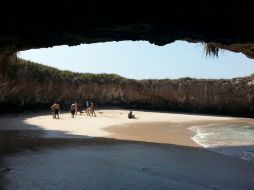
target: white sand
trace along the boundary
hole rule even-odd
[[[60,119],[53,119],[51,114],[40,113],[32,114],[22,114],[17,117],[0,116],[0,130],[41,130],[43,133],[43,137],[48,138],[76,138],[99,137],[105,137],[126,140],[140,141],[162,143],[190,146],[200,146],[191,140],[195,133],[187,129],[194,125],[219,124],[219,123],[223,124],[227,122],[232,122],[232,123],[248,121],[254,123],[253,119],[240,118],[215,116],[173,113],[169,113],[142,111],[134,111],[133,113],[138,119],[128,119],[127,117],[129,110],[113,109],[112,110],[106,109],[103,110],[96,110],[97,117],[92,117],[85,114],[80,115],[79,112],[73,119],[69,113],[60,114]]]
[[[97,110],[97,117],[91,117],[84,114],[80,115],[76,115],[75,118],[71,118],[71,116],[69,113],[61,114],[59,119],[52,119],[52,115],[40,116],[34,117],[26,119],[24,122],[28,124],[38,126],[43,129],[48,131],[53,130],[62,131],[68,134],[77,135],[81,135],[93,137],[105,137],[110,136],[110,133],[102,129],[107,127],[115,125],[120,126],[123,124],[132,124],[144,122],[169,122],[180,123],[187,122],[213,120],[215,121],[230,120],[234,118],[226,117],[205,116],[181,114],[150,112],[135,111],[132,113],[138,117],[138,119],[127,119],[128,111],[126,110]],[[48,133],[49,136],[55,136],[52,134]]]
[[[0,125],[0,130],[9,129],[26,129],[37,130],[38,127],[46,131],[45,137],[67,137],[68,135],[72,135],[95,137],[110,137],[112,134],[104,129],[111,126],[126,127],[125,124],[133,125],[142,123],[159,122],[187,123],[195,122],[210,121],[229,121],[235,118],[229,117],[211,116],[188,114],[162,113],[158,112],[136,111],[132,113],[138,117],[138,119],[128,119],[127,117],[129,110],[117,110],[96,110],[97,117],[91,117],[84,114],[80,115],[76,115],[75,118],[71,118],[71,114],[69,113],[60,114],[60,119],[53,119],[51,115],[43,115],[38,114],[30,116],[25,115],[17,117],[11,118],[0,117],[1,127]],[[21,124],[23,121],[24,125]]]

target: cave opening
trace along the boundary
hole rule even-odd
[[[254,62],[243,54],[221,50],[199,43],[191,43],[180,41],[163,46],[157,46],[144,41],[133,42],[128,40],[122,42],[115,42],[88,44],[70,47],[66,46],[59,46],[18,52],[16,57],[12,58],[12,64],[7,64],[6,72],[2,78],[2,87],[3,93],[2,110],[10,109],[7,105],[18,110],[21,106],[25,109],[44,109],[49,107],[52,102],[59,101],[67,111],[69,105],[73,100],[83,102],[87,99],[92,99],[100,107],[108,106],[141,109],[163,110],[237,115],[252,116],[254,95],[252,95]],[[59,92],[53,89],[60,88]],[[12,89],[15,83],[16,89]],[[31,93],[30,89],[35,89]]]
[[[202,43],[190,43],[183,41],[179,41],[163,46],[157,46],[145,41],[139,41],[135,42],[129,41],[123,41],[121,42],[110,42],[91,44],[85,44],[77,46],[57,46],[50,48],[35,49],[18,52],[18,58],[36,62],[62,70],[81,73],[90,73],[97,74],[101,73],[110,74],[116,74],[126,78],[139,80],[146,79],[177,79],[186,77],[200,79],[230,79],[240,77],[246,77],[253,74],[254,68],[253,60],[240,53],[236,53],[221,49],[217,49],[217,52],[212,52],[212,48]]]
[[[85,0],[77,2],[73,1],[57,3],[36,2],[36,3],[6,1],[1,7],[6,11],[1,11],[0,52],[0,189],[138,189],[254,189],[254,132],[254,78],[253,74],[254,42],[254,2],[234,1],[172,1],[125,1],[113,0],[105,1]],[[82,101],[91,99],[95,103],[97,118],[81,113],[71,117],[70,106],[74,101]],[[56,120],[51,106],[53,102],[58,102],[61,106],[60,118]],[[135,115],[135,121],[126,117],[131,109]],[[61,46],[65,44],[74,47]],[[51,47],[52,49],[37,49]]]

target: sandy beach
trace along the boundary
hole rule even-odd
[[[91,117],[77,114],[73,119],[69,113],[60,114],[60,119],[53,119],[51,114],[46,113],[24,114],[17,116],[8,115],[0,117],[0,136],[1,164],[0,176],[2,188],[9,189],[67,189],[74,187],[78,189],[82,186],[87,186],[83,189],[131,189],[240,189],[254,189],[254,163],[250,162],[206,150],[190,139],[196,134],[187,128],[194,126],[210,124],[247,123],[254,124],[253,119],[216,116],[190,114],[142,111],[133,111],[137,118],[131,120],[127,118],[128,110],[115,109],[113,110],[96,110],[97,117]],[[52,176],[46,175],[48,169],[52,172]],[[8,154],[12,151],[16,154]]]
[[[52,119],[52,115],[46,113],[32,114],[22,114],[17,117],[10,116],[0,117],[1,126],[0,130],[40,130],[44,132],[43,137],[48,138],[62,138],[99,137],[105,137],[119,139],[163,143],[191,146],[198,146],[190,139],[194,133],[187,129],[192,126],[199,125],[216,123],[239,122],[253,121],[250,119],[214,116],[174,113],[167,113],[143,111],[135,111],[134,113],[137,117],[137,119],[127,119],[128,110],[115,110],[96,110],[97,117],[91,117],[84,114],[80,115],[79,112],[73,119],[69,113],[60,114],[60,119]]]

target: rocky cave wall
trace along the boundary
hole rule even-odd
[[[254,58],[254,1],[230,1],[232,2],[213,0],[215,1],[202,1],[198,0],[184,1],[183,0],[170,2],[162,0],[152,1],[146,1],[142,0],[136,1],[132,0],[124,1],[114,0],[102,1],[92,0],[61,2],[53,2],[49,3],[45,2],[32,3],[25,0],[16,2],[10,1],[6,2],[2,9],[6,10],[0,12],[1,21],[0,40],[0,63],[6,57],[18,51],[35,48],[50,47],[57,45],[78,45],[82,43],[90,43],[111,41],[132,40],[145,40],[158,45],[163,45],[174,42],[176,40],[185,40],[189,42],[200,42],[211,43],[218,48],[227,49],[231,51],[240,52],[251,58]]]
[[[43,79],[30,75],[35,71],[24,69],[21,67],[13,74],[0,73],[0,112],[8,111],[15,112],[32,109],[34,110],[45,109],[49,109],[49,107],[54,101],[58,101],[64,109],[68,110],[72,101],[78,101],[83,103],[88,99],[94,101],[97,106],[118,106],[130,109],[145,109],[164,110],[223,114],[254,117],[254,77],[238,78],[230,80],[206,80],[185,78],[177,80],[140,80],[142,81],[128,79],[110,80],[105,81],[101,80],[88,80],[77,77],[68,79],[66,78],[54,77]],[[40,76],[37,72],[36,76]]]
[[[205,42],[214,47],[242,53],[249,57],[254,59],[254,1],[201,1],[197,0],[168,2],[163,0],[151,1],[135,1],[131,0],[127,1],[112,0],[104,1],[91,0],[62,2],[36,2],[32,3],[24,0],[16,2],[8,1],[3,4],[4,11],[0,12],[1,21],[0,40],[0,65],[8,64],[7,60],[15,52],[34,48],[51,47],[57,45],[78,45],[82,43],[90,43],[127,40],[145,40],[157,45],[164,45],[179,40],[184,40],[190,42]],[[253,116],[253,84],[251,79],[219,80],[159,81],[139,81],[118,84],[112,83],[104,84],[94,83],[88,85],[85,80],[77,86],[77,82],[61,80],[41,81],[31,80],[24,72],[24,78],[18,79],[1,74],[0,85],[0,98],[2,111],[8,109],[7,104],[13,104],[17,109],[24,99],[24,105],[30,107],[47,105],[59,97],[59,101],[72,100],[77,95],[82,96],[77,98],[91,96],[97,98],[97,104],[124,105],[131,105],[142,108],[164,109],[190,111],[197,111],[213,113],[224,113]],[[54,89],[59,86],[59,92]]]

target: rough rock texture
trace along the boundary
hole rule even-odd
[[[33,3],[24,1],[15,2],[11,1],[6,2],[0,14],[1,19],[0,42],[0,62],[3,62],[4,57],[21,50],[25,50],[33,48],[50,47],[57,45],[77,45],[81,43],[90,43],[110,41],[131,40],[145,40],[158,45],[164,45],[172,42],[176,40],[185,40],[191,42],[200,42],[213,43],[217,47],[243,53],[249,57],[254,59],[254,1],[248,1],[202,1],[197,0],[185,1],[182,0],[171,2],[163,0],[151,1],[137,0],[139,1],[130,0],[126,1],[112,0],[104,1],[90,0],[86,0],[79,2],[72,1],[59,3],[53,2],[49,3],[43,2]]]
[[[36,69],[31,63],[30,67],[26,66],[12,67],[11,72],[2,72],[0,76],[0,107],[1,111],[20,111],[20,109],[34,109],[47,108],[55,101],[60,102],[62,106],[68,109],[72,101],[77,101],[84,103],[86,99],[91,99],[98,106],[119,106],[129,108],[135,108],[182,111],[208,113],[225,114],[254,117],[254,78],[250,77],[242,78],[237,78],[230,80],[201,80],[186,78],[175,80],[143,80],[139,81],[117,77],[97,77],[93,75],[89,78],[83,78],[80,74],[70,77],[62,77],[61,71],[55,75],[48,75],[45,71]],[[7,104],[12,105],[7,108]]]
[[[90,96],[96,97],[97,104],[124,105],[129,105],[129,102],[138,107],[191,111],[217,112],[244,115],[253,115],[253,84],[252,79],[217,80],[163,81],[136,81],[128,80],[117,83],[109,81],[102,83],[62,79],[39,80],[32,77],[27,72],[21,70],[19,75],[6,75],[3,70],[8,62],[8,57],[17,51],[65,44],[70,45],[77,45],[81,43],[89,43],[128,40],[146,40],[157,45],[164,45],[179,40],[185,40],[189,42],[203,42],[211,44],[215,47],[243,53],[250,58],[254,58],[254,1],[201,1],[197,0],[185,1],[181,0],[172,2],[161,0],[154,1],[134,0],[123,1],[115,0],[102,1],[92,0],[62,2],[49,3],[40,1],[32,3],[24,1],[5,1],[0,12],[1,23],[0,38],[0,64],[1,68],[0,93],[1,109],[6,109],[6,103],[13,103],[15,109],[24,102],[24,106],[47,105],[57,98],[61,101]],[[59,86],[59,93],[55,91],[56,86]],[[75,89],[72,94],[70,89]]]

